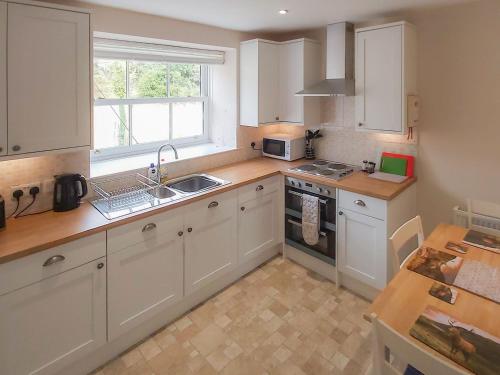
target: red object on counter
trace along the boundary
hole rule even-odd
[[[411,155],[401,154],[391,153],[387,152],[383,152],[381,156],[384,156],[403,159],[407,160],[407,163],[406,176],[411,177],[415,176],[414,175],[415,161],[415,157]]]

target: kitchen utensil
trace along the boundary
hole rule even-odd
[[[410,155],[393,153],[383,152],[382,155],[383,156],[398,158],[407,160],[407,167],[405,175],[411,177],[415,176],[414,175],[415,156]]]
[[[386,156],[382,156],[380,168],[380,172],[390,173],[398,175],[405,176],[407,168],[407,160],[403,159]]]
[[[64,174],[55,176],[54,195],[53,199],[54,211],[59,212],[68,211],[79,207],[81,198],[83,198],[87,193],[87,183],[85,178],[79,174]]]

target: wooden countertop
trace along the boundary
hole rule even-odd
[[[364,173],[359,172],[340,181],[334,181],[323,177],[311,176],[287,170],[304,163],[304,160],[289,162],[266,158],[258,158],[210,170],[204,172],[231,182],[231,184],[218,188],[199,196],[179,201],[169,205],[157,207],[113,220],[107,220],[89,202],[84,202],[79,209],[66,212],[51,212],[7,220],[7,228],[0,232],[0,264],[93,234],[127,223],[176,208],[222,192],[231,190],[263,178],[279,174],[297,177],[306,180],[359,193],[386,200],[392,199],[416,181],[415,177],[401,184],[369,179]]]
[[[374,301],[365,315],[366,320],[370,320],[370,313],[376,313],[379,318],[402,335],[424,349],[429,351],[447,361],[455,363],[409,335],[409,330],[427,306],[431,306],[438,310],[448,314],[462,322],[471,324],[500,338],[500,325],[497,320],[500,315],[500,304],[494,302],[457,287],[458,293],[456,303],[452,305],[431,296],[428,292],[434,280],[407,269],[403,267]],[[452,225],[440,224],[425,241],[423,245],[444,252],[467,259],[479,261],[494,267],[500,268],[500,254],[471,246],[466,254],[459,254],[445,248],[447,241],[461,242],[468,229]]]

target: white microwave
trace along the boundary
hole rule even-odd
[[[304,157],[305,149],[305,138],[303,137],[293,136],[285,134],[272,134],[263,138],[262,151],[263,156],[284,160],[291,161],[302,158]]]

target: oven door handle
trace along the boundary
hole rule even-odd
[[[302,227],[302,224],[293,220],[289,219],[288,218],[288,223],[289,223],[296,226],[301,227]],[[328,235],[325,232],[319,231],[319,235],[323,237],[325,237]]]
[[[298,196],[302,198],[303,194],[296,192],[292,190],[288,190],[288,194],[289,193],[293,195]],[[318,200],[321,204],[325,204],[326,205],[328,203],[327,200],[319,199]]]

